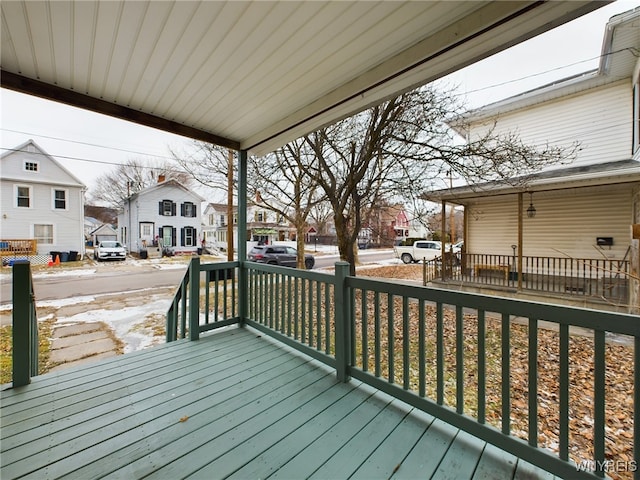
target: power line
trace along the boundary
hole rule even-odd
[[[22,134],[28,136],[34,136],[59,141],[67,142],[82,145],[100,148],[134,154],[139,155],[152,156],[164,159],[173,160],[173,158],[155,154],[124,149],[116,147],[100,145],[88,142],[67,139],[63,138],[44,135],[9,129],[5,128],[0,129],[8,132]]]

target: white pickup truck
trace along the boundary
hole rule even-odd
[[[395,257],[401,259],[406,264],[422,261],[424,258],[428,261],[432,260],[442,255],[442,245],[440,241],[424,240],[418,240],[411,246],[395,246],[394,249]]]

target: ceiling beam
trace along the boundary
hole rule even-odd
[[[2,70],[0,74],[0,87],[12,90],[95,112],[175,134],[236,150],[240,150],[240,142],[216,135],[206,131],[190,127],[180,123],[149,114],[127,107],[99,99],[60,87]]]

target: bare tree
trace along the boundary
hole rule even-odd
[[[455,143],[453,133],[446,123],[448,119],[462,114],[463,108],[452,91],[437,91],[431,85],[412,91],[306,136],[305,140],[314,153],[313,159],[299,163],[305,172],[322,190],[332,206],[341,259],[351,263],[351,274],[355,274],[356,254],[356,241],[361,228],[363,209],[382,201],[397,198],[414,202],[439,179],[453,171],[471,184],[491,180],[505,180],[525,176],[544,167],[573,157],[579,146],[538,148],[522,144],[516,135],[496,136],[491,130],[482,138],[470,143]]]
[[[141,190],[157,183],[162,176],[166,180],[175,180],[188,187],[192,181],[188,173],[178,169],[174,164],[167,161],[148,162],[134,159],[128,163],[119,165],[110,171],[102,174],[96,179],[95,186],[89,193],[89,203],[100,204],[115,208],[120,207],[124,199]]]

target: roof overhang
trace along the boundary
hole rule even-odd
[[[586,1],[409,1],[405,2],[305,1],[202,1],[8,1],[2,2],[1,86],[231,148],[262,155],[298,137],[440,77],[589,12],[609,2]]]
[[[427,193],[422,197],[426,200],[437,202],[445,201],[462,205],[484,198],[528,192],[537,192],[563,190],[576,188],[610,186],[640,182],[640,161],[632,160],[625,160],[613,162],[558,169],[512,179],[508,182],[489,182],[481,184],[443,189]]]

